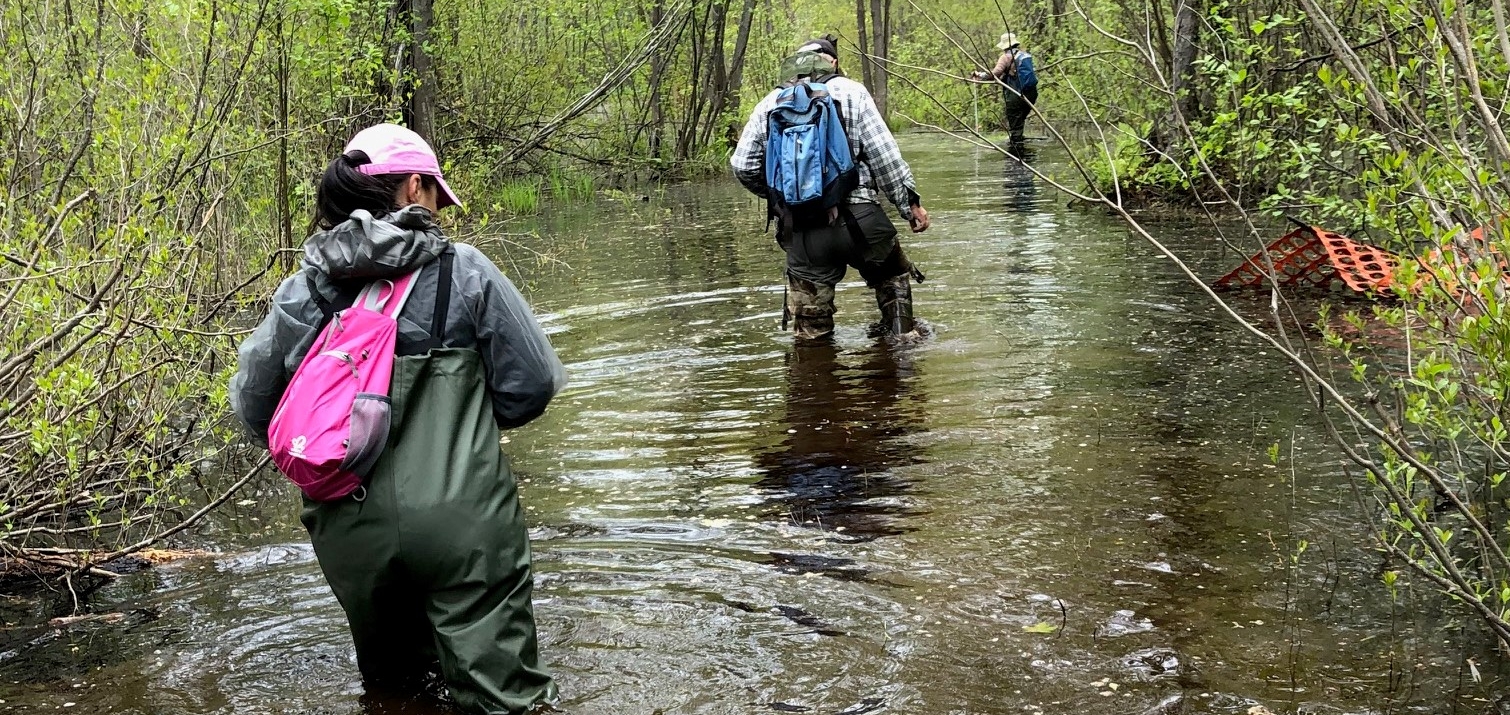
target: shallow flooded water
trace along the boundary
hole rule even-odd
[[[781,254],[762,228],[764,207],[728,180],[556,209],[507,231],[539,230],[539,239],[510,238],[568,263],[542,265],[532,251],[501,241],[487,246],[532,299],[572,374],[572,384],[538,423],[506,435],[534,536],[543,655],[559,677],[564,713],[1246,713],[1259,704],[1276,713],[1501,712],[1503,668],[1458,617],[1407,591],[1392,599],[1380,581],[1381,560],[1365,551],[1357,499],[1287,366],[1226,324],[1168,263],[1106,215],[1074,208],[1011,161],[942,139],[912,136],[903,141],[936,226],[903,244],[929,277],[914,296],[935,335],[918,345],[895,346],[868,336],[875,304],[857,281],[842,286],[835,346],[797,349],[779,328]],[[297,523],[291,490],[272,477],[209,533],[223,555],[140,573],[84,597],[87,609],[124,618],[57,629],[31,624],[72,610],[70,601],[7,604],[0,662],[0,711],[198,714],[449,712],[435,697],[396,700],[363,695],[343,619]],[[1210,276],[1235,264],[1199,225],[1168,223],[1152,227]],[[1043,150],[1037,164],[1067,174],[1056,153]]]

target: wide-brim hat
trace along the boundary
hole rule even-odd
[[[353,137],[346,146],[343,153],[359,150],[365,153],[372,162],[356,167],[361,173],[369,175],[402,174],[420,174],[434,177],[440,188],[440,195],[437,208],[462,205],[460,201],[444,179],[435,153],[428,143],[416,132],[398,125],[385,123],[366,128]]]
[[[1014,33],[1008,32],[1002,34],[999,41],[996,46],[996,49],[1004,51],[1020,44],[1017,37]]]

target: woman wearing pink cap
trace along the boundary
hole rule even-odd
[[[324,575],[347,615],[361,673],[370,685],[407,687],[438,670],[459,706],[483,714],[520,713],[555,697],[555,685],[540,664],[532,606],[531,554],[515,482],[500,448],[498,430],[520,426],[539,416],[566,381],[565,371],[523,297],[493,263],[472,246],[448,242],[433,219],[435,211],[460,203],[444,180],[432,149],[417,133],[385,123],[359,132],[322,176],[317,195],[318,231],[305,242],[302,270],[277,288],[270,313],[240,349],[239,369],[231,384],[231,405],[254,439],[265,445],[269,423],[286,386],[322,327],[370,282],[418,271],[412,292],[401,312],[391,391],[392,419],[387,447],[365,482],[365,497],[318,503],[306,498],[302,515]]]

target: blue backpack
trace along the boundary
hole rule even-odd
[[[1034,87],[1038,84],[1032,56],[1027,52],[1019,50],[1016,56],[1014,88],[1020,90]]]
[[[765,163],[770,218],[780,219],[784,230],[828,224],[828,210],[841,204],[847,195],[858,187],[858,170],[852,157],[840,114],[825,83],[831,76],[817,79],[800,78],[784,84],[768,117]]]

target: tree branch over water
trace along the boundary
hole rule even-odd
[[[1505,404],[1504,390],[1471,390],[1471,375],[1500,374],[1507,346],[1482,337],[1510,332],[1510,314],[1499,309],[1505,292],[1494,253],[1504,242],[1500,221],[1507,185],[1501,173],[1508,145],[1483,92],[1478,65],[1491,62],[1502,75],[1509,57],[1483,58],[1466,41],[1469,10],[1428,2],[1425,7],[1450,66],[1440,76],[1458,78],[1457,82],[1417,90],[1462,99],[1475,131],[1466,134],[1453,128],[1457,117],[1420,111],[1399,89],[1387,94],[1376,85],[1383,67],[1362,58],[1357,50],[1383,43],[1402,29],[1383,27],[1378,42],[1350,45],[1322,0],[1304,0],[1310,21],[1353,82],[1340,85],[1323,76],[1315,92],[1338,94],[1338,107],[1353,97],[1366,106],[1378,129],[1367,141],[1401,157],[1408,137],[1425,137],[1428,146],[1458,149],[1428,154],[1394,174],[1364,175],[1368,194],[1355,198],[1324,195],[1331,186],[1315,185],[1316,205],[1335,210],[1366,203],[1399,212],[1404,209],[1377,199],[1408,192],[1418,202],[1406,225],[1432,227],[1428,234],[1437,245],[1458,251],[1453,263],[1427,257],[1422,281],[1415,284],[1412,265],[1403,266],[1397,306],[1380,314],[1383,323],[1406,327],[1408,344],[1425,352],[1400,364],[1406,376],[1380,384],[1365,380],[1371,362],[1360,356],[1368,339],[1342,339],[1330,326],[1320,326],[1325,348],[1304,337],[1311,324],[1277,287],[1271,290],[1273,327],[1266,329],[1239,312],[1135,216],[1129,184],[1156,170],[1178,177],[1220,236],[1219,220],[1202,194],[1212,191],[1220,204],[1242,219],[1254,250],[1265,243],[1260,217],[1234,191],[1227,150],[1212,141],[1213,115],[1191,116],[1178,99],[1185,94],[1160,72],[1155,49],[1146,42],[1129,40],[1096,23],[1081,7],[1080,16],[1092,30],[1139,59],[1169,104],[1177,140],[1167,148],[1108,123],[1066,77],[1050,87],[1071,94],[1096,131],[1091,154],[1067,138],[1036,106],[1035,114],[1068,155],[1085,188],[1075,188],[1029,165],[1032,174],[1066,194],[1107,209],[1178,270],[1226,320],[1284,357],[1303,379],[1323,421],[1345,455],[1367,475],[1358,493],[1370,495],[1378,547],[1407,564],[1426,584],[1465,604],[1497,638],[1510,644],[1510,593],[1496,586],[1510,574],[1501,519],[1484,516],[1490,501],[1476,502],[1469,492],[1491,493],[1504,477],[1507,433],[1497,424]],[[903,77],[914,90],[930,98],[956,126],[930,126],[1016,161],[920,84]],[[1346,359],[1367,389],[1361,401],[1322,365]],[[1216,23],[1229,52],[1255,52],[1239,26]],[[1408,422],[1393,419],[1381,409],[1381,391],[1413,406]],[[1419,445],[1445,442],[1459,445],[1444,455],[1425,453]],[[1484,238],[1469,242],[1467,229],[1482,221]],[[935,32],[969,57],[954,38],[932,22]],[[1334,414],[1353,429],[1349,439],[1332,423]],[[1271,262],[1262,267],[1273,286],[1281,283]],[[1378,364],[1398,363],[1399,358],[1375,350]],[[1359,438],[1372,442],[1371,455],[1353,447]],[[1234,76],[1205,75],[1206,92],[1213,82]],[[1244,85],[1247,101],[1263,90]],[[1262,64],[1265,55],[1253,54],[1244,61]],[[1454,536],[1467,533],[1470,543],[1459,546]],[[1425,292],[1406,293],[1407,284]],[[1480,272],[1473,265],[1497,266]]]
[[[559,113],[530,137],[512,148],[501,162],[506,165],[518,160],[539,147],[560,129],[594,108],[611,92],[623,84],[642,66],[666,46],[688,20],[692,3],[684,1],[666,12],[661,20],[644,39],[638,52],[627,58],[609,72],[597,86],[572,105]]]

